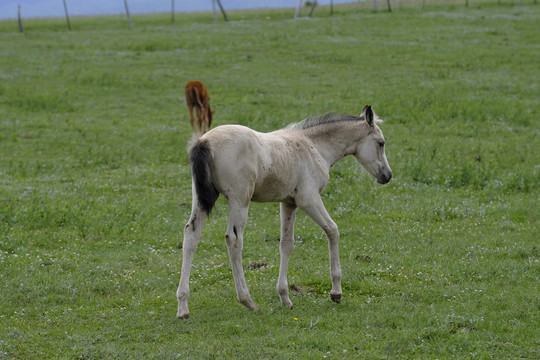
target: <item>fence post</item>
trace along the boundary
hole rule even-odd
[[[222,5],[220,0],[217,0],[218,5],[223,15],[225,21],[228,22],[228,18],[224,9]]]
[[[19,30],[22,34],[24,32],[22,24],[21,13],[21,6],[22,5],[18,4],[18,24]]]
[[[68,30],[71,31],[71,28],[69,16],[67,7],[66,0],[63,0],[63,2],[65,13],[67,24]]]
[[[128,24],[131,28],[132,24],[130,18],[130,16],[127,0],[124,0],[125,7],[126,13]]]
[[[295,19],[298,18],[302,4],[303,0],[299,0],[295,13],[294,17]]]
[[[215,23],[218,21],[217,17],[216,4],[216,0],[212,0],[213,17],[214,24]]]
[[[175,18],[175,9],[174,4],[175,6],[174,0],[171,0],[171,23],[174,23],[175,19],[174,16]]]
[[[317,1],[315,0],[313,0],[312,3],[309,15],[309,17],[311,17],[317,4]]]

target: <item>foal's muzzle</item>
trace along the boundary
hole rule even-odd
[[[381,172],[377,178],[377,182],[380,184],[386,184],[391,180],[392,176],[392,172],[390,171],[384,171],[386,172]]]

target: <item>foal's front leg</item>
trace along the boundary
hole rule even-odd
[[[252,299],[249,292],[245,279],[242,263],[243,234],[248,214],[248,207],[242,207],[230,201],[230,217],[228,229],[225,237],[230,259],[234,279],[237,293],[237,297],[240,302],[250,310],[257,310],[258,306]]]
[[[287,277],[288,262],[293,249],[294,222],[297,208],[296,205],[291,205],[282,203],[280,204],[281,224],[280,253],[281,262],[280,263],[279,275],[276,288],[278,293],[280,296],[282,305],[290,308],[294,307],[289,297],[289,293]]]
[[[339,234],[338,227],[329,215],[319,195],[305,196],[304,195],[302,203],[297,200],[297,205],[313,220],[323,229],[327,236],[330,256],[330,270],[332,283],[331,298],[334,302],[340,303],[342,298],[342,293],[341,282],[342,274],[339,257]]]

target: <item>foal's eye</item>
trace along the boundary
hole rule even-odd
[[[384,147],[385,143],[386,142],[379,142],[379,146],[382,147]]]

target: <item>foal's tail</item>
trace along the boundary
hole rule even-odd
[[[209,215],[214,206],[219,194],[212,182],[210,171],[210,166],[213,160],[213,157],[208,142],[205,140],[196,140],[189,151],[189,160],[191,168],[192,177],[194,181],[194,190],[197,196],[197,200],[200,207],[204,211]]]

